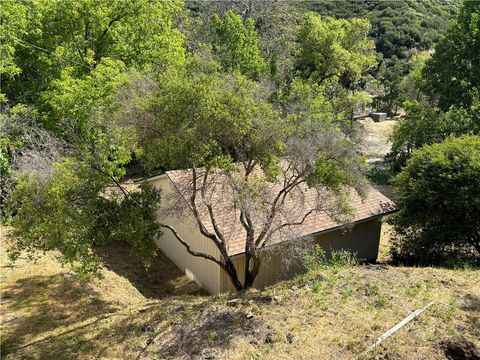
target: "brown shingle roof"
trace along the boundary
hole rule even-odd
[[[294,189],[286,199],[281,211],[275,220],[275,225],[281,225],[288,217],[288,222],[300,222],[308,211],[321,205],[326,211],[316,211],[307,216],[301,225],[289,226],[272,235],[267,245],[281,242],[291,238],[306,236],[330,230],[342,225],[331,209],[335,208],[333,197],[328,197],[325,192],[320,192],[304,185]],[[220,175],[209,181],[205,193],[205,197],[212,206],[217,224],[225,238],[229,255],[236,255],[244,252],[246,233],[239,219],[240,212],[234,205],[231,187],[225,184],[225,177]],[[353,210],[353,214],[348,222],[353,223],[394,211],[396,207],[392,201],[373,187],[368,187],[366,197],[362,199],[353,188],[349,192],[349,203]],[[192,189],[192,173],[188,170],[177,170],[166,172],[169,178],[188,204]],[[214,228],[206,207],[202,202],[199,195],[196,202],[200,217],[208,231],[214,232]],[[271,184],[265,199],[267,203],[281,188],[281,184]],[[263,224],[261,215],[254,221],[257,236]]]

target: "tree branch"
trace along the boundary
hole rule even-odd
[[[168,224],[160,223],[159,226],[169,229],[173,234],[178,241],[184,246],[188,253],[192,255],[192,256],[199,257],[212,261],[219,265],[224,270],[228,271],[224,263],[217,259],[213,256],[208,254],[199,252],[192,250],[190,245],[180,236],[176,230],[176,229],[169,225]]]
[[[225,239],[215,219],[215,218],[212,205],[206,200],[206,195],[205,193],[206,189],[206,185],[208,178],[208,172],[209,171],[205,170],[201,191],[202,201],[203,203],[207,208],[209,215],[211,221],[215,232],[220,241],[224,246],[225,244]]]
[[[267,219],[260,234],[255,242],[257,246],[261,243],[263,239],[267,234],[272,224],[274,218],[278,210],[277,205],[283,195],[283,201],[287,195],[295,186],[304,181],[302,178],[306,171],[303,171],[296,176],[293,181],[282,188],[277,195],[274,200],[272,204],[270,212],[267,216]]]
[[[115,184],[122,192],[126,198],[130,196],[130,193],[112,176],[106,172],[99,168],[93,165],[91,165],[91,168],[97,171],[111,179]]]

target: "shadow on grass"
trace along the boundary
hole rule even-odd
[[[85,284],[60,275],[43,276],[39,275],[19,280],[14,284],[2,289],[2,337],[1,348],[3,357],[13,353],[22,348],[43,343],[43,346],[35,346],[35,358],[69,358],[68,352],[73,346],[77,349],[87,349],[92,345],[85,335],[91,323],[81,325],[87,320],[105,316],[117,310],[110,304],[98,299],[97,294]],[[60,342],[52,341],[58,334],[67,335]],[[76,324],[80,325],[73,330],[65,332],[66,328]]]
[[[151,299],[160,299],[175,295],[191,294],[189,295],[206,294],[196,283],[188,279],[175,265],[175,264],[160,251],[147,271],[142,262],[135,257],[130,246],[123,243],[113,243],[109,245],[97,248],[96,252],[102,259],[106,268],[114,272],[118,275],[127,278],[134,287],[145,297]]]
[[[77,358],[79,354],[94,354],[94,358],[108,355],[111,345],[122,346],[133,337],[146,335],[142,329],[145,316],[158,316],[162,312],[163,305],[159,307],[157,302],[153,302],[151,311],[143,309],[141,313],[133,314],[131,309],[120,308],[118,302],[102,300],[102,294],[88,282],[78,280],[69,273],[60,273],[52,275],[36,275],[20,279],[6,286],[2,285],[2,295],[0,300],[1,334],[1,351],[2,359],[66,359]],[[174,304],[177,296],[204,294],[203,290],[181,273],[170,260],[160,253],[148,271],[132,255],[129,247],[122,244],[115,244],[96,250],[103,259],[106,267],[120,276],[127,278],[146,298],[167,300],[170,296]]]
[[[263,342],[268,332],[265,322],[261,319],[257,317],[252,318],[242,311],[236,310],[214,310],[206,308],[194,319],[188,318],[183,321],[172,326],[172,330],[169,336],[164,336],[156,354],[148,354],[159,356],[162,358],[176,358],[184,356],[195,359],[204,357],[211,358],[206,354],[218,352],[223,353],[228,348],[231,341],[238,337],[246,340],[252,343]]]

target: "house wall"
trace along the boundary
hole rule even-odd
[[[235,290],[227,274],[216,264],[211,261],[190,255],[183,246],[168,229],[162,229],[163,234],[156,242],[162,252],[172,260],[181,271],[212,294]],[[315,241],[324,248],[328,255],[333,250],[347,249],[358,253],[358,258],[373,261],[377,259],[381,228],[381,221],[377,218],[356,224],[349,231],[336,230],[320,234],[315,237]],[[291,278],[305,270],[299,257],[285,256],[285,252],[280,249],[263,255],[260,270],[253,286],[257,288],[261,288]],[[180,220],[173,216],[162,217],[159,221],[166,223],[174,227],[183,238],[188,241],[193,250],[205,252],[220,259],[219,251],[211,241],[200,233],[192,215],[190,218]],[[162,195],[164,199],[174,190],[174,186],[168,177],[166,176],[149,181],[153,185],[162,189]],[[243,283],[244,277],[244,255],[240,255],[233,258],[239,277]]]
[[[377,259],[381,229],[381,220],[378,218],[355,224],[350,231],[335,230],[315,236],[315,242],[321,246],[329,255],[332,250],[346,249],[353,252],[357,252],[359,259],[370,261],[374,261]],[[294,259],[290,256],[281,256],[280,251],[262,257],[261,267],[258,275],[254,282],[253,286],[260,289],[279,281],[289,279],[304,271],[301,261],[298,257]],[[220,292],[235,291],[228,276],[222,271],[220,274],[221,279],[220,284]],[[234,262],[242,282],[244,278],[245,264],[244,254],[234,258]]]
[[[376,261],[378,254],[379,244],[382,224],[380,218],[376,218],[371,220],[366,221],[356,224],[351,231],[347,231],[337,230],[321,234],[316,237],[316,241],[327,253],[328,256],[331,251],[345,249],[355,252],[360,260],[371,261]]]
[[[221,270],[218,265],[209,260],[193,256],[188,253],[185,248],[175,237],[169,229],[162,228],[163,234],[156,242],[161,251],[175,263],[178,268],[186,274],[189,278],[197,283],[211,293],[218,293],[221,291],[220,284],[220,274]],[[189,218],[180,220],[176,217],[170,216],[159,218],[159,221],[168,224],[175,228],[182,238],[186,240],[191,246],[192,250],[204,252],[219,258],[219,252],[215,245],[207,238],[200,233],[195,223],[193,215]],[[162,199],[166,199],[171,192],[174,191],[174,186],[168,177],[165,176],[148,182],[152,185],[162,189]]]

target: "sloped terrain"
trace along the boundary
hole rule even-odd
[[[438,301],[433,306],[382,344],[375,352],[368,354],[365,358],[388,359],[442,359],[462,351],[475,355],[475,347],[480,347],[480,272],[474,269],[458,270],[394,267],[383,265],[369,265],[336,269],[321,269],[262,291],[252,291],[239,295],[207,296],[180,274],[166,258],[160,257],[154,273],[144,274],[132,263],[126,264],[128,249],[117,247],[109,252],[110,263],[102,271],[103,279],[87,282],[78,280],[51,256],[43,257],[35,264],[25,259],[18,261],[15,268],[10,267],[2,253],[2,292],[1,307],[2,359],[151,359],[165,358],[268,359],[352,359],[359,355],[379,336],[414,310],[432,301]],[[126,268],[115,269],[113,257],[122,262]],[[384,235],[382,251],[385,255],[387,237]],[[140,281],[143,275],[149,280]],[[153,281],[155,273],[159,281]]]

